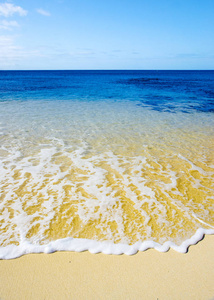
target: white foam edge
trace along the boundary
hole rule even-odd
[[[35,245],[30,243],[26,241],[19,246],[13,245],[9,245],[5,247],[0,247],[0,259],[13,259],[21,256],[26,254],[35,253],[52,253],[58,251],[73,251],[77,252],[88,251],[93,254],[98,253],[121,255],[119,254],[133,255],[140,251],[144,251],[153,248],[160,252],[167,252],[171,248],[178,252],[182,253],[186,253],[189,247],[189,246],[197,244],[201,240],[202,240],[205,234],[214,234],[214,229],[207,229],[199,228],[196,232],[191,238],[186,240],[179,246],[172,242],[168,241],[162,245],[153,241],[138,242],[132,245],[129,245],[120,243],[116,244],[112,242],[101,242],[87,239],[71,238],[58,239],[58,240],[51,242],[46,245]]]

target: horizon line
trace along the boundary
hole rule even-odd
[[[0,72],[9,71],[214,71],[214,69],[2,69],[4,70],[0,70]]]

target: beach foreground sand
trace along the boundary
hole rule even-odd
[[[166,253],[161,253],[155,250],[149,250],[132,256],[120,255],[121,256],[98,254],[91,254],[88,252],[79,253],[69,252],[61,252],[50,254],[34,254],[26,255],[16,259],[0,261],[0,299],[82,299],[178,299],[214,299],[214,286],[213,282],[214,274],[214,235],[207,236],[195,246],[191,246],[187,254],[178,253],[172,250]]]

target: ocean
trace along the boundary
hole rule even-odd
[[[214,234],[214,71],[0,71],[0,258],[5,259],[17,257],[26,253],[49,252],[61,250],[100,252],[112,254],[131,254],[151,248],[166,252],[170,247],[181,252],[187,251],[189,245],[197,243],[206,234]]]

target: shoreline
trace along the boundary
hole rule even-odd
[[[133,256],[121,255],[92,254],[87,251],[82,253],[72,252],[56,252],[52,254],[28,254],[16,259],[0,261],[0,299],[82,299],[198,299],[206,299],[211,300],[214,296],[214,288],[213,284],[214,272],[214,235],[206,235],[204,239],[195,245],[191,246],[186,254],[179,253],[171,249],[166,253],[162,253],[152,249],[143,252],[139,252]]]
[[[186,240],[180,245],[176,245],[175,243],[168,241],[162,244],[157,243],[153,241],[138,242],[132,245],[122,244],[123,243],[114,244],[116,243],[102,241],[102,242],[87,239],[75,238],[69,238],[59,239],[55,241],[49,243],[45,245],[34,245],[26,241],[19,246],[13,245],[9,245],[5,247],[0,247],[0,259],[15,259],[27,254],[35,254],[44,253],[48,254],[53,253],[57,251],[70,251],[79,252],[88,251],[93,254],[101,253],[106,254],[120,255],[122,254],[129,255],[133,255],[137,253],[146,251],[150,249],[154,249],[160,252],[166,252],[172,249],[180,253],[187,253],[190,246],[195,245],[203,239],[205,235],[214,235],[214,229],[207,229],[199,228],[194,235],[190,238]]]

